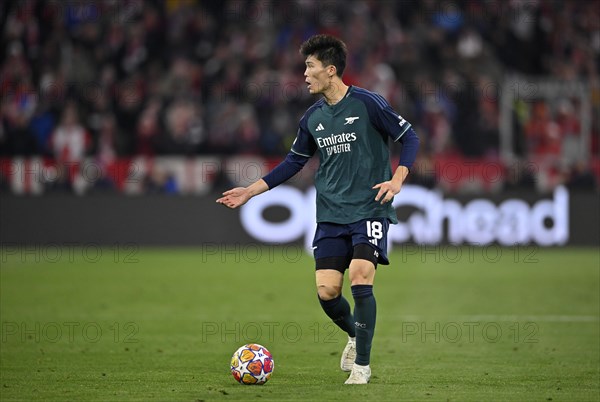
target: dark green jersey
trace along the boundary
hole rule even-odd
[[[350,86],[346,96],[338,103],[330,107],[323,98],[311,106],[300,121],[297,137],[291,149],[293,153],[308,157],[319,151],[320,165],[315,178],[315,184],[317,192],[316,208],[317,212],[317,222],[329,222],[345,224],[371,218],[388,218],[392,223],[397,223],[396,214],[390,203],[382,205],[374,200],[378,190],[372,188],[374,185],[391,179],[392,175],[389,156],[388,137],[397,142],[409,130],[410,124],[394,111],[384,98],[379,95],[361,88]]]

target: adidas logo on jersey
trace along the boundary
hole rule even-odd
[[[320,131],[324,130],[324,128],[322,124],[320,123],[319,123],[316,129],[316,131]]]

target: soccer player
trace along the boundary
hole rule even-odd
[[[344,384],[367,384],[371,378],[370,355],[376,320],[376,303],[373,293],[373,285],[377,264],[388,265],[387,248],[387,234],[390,223],[397,223],[397,218],[391,202],[400,189],[416,156],[419,140],[410,124],[394,111],[382,96],[358,87],[346,85],[341,79],[346,65],[347,47],[340,39],[328,35],[314,35],[301,45],[300,52],[305,59],[305,78],[310,94],[321,94],[322,98],[312,105],[300,120],[297,136],[286,158],[268,174],[247,187],[238,187],[227,191],[216,201],[230,208],[237,208],[252,198],[284,182],[296,174],[317,151],[321,162],[315,176],[317,227],[313,243],[318,298],[324,311],[349,337],[342,354],[341,370],[352,372]],[[388,143],[389,138],[402,143],[399,165],[392,174]],[[347,300],[341,294],[345,270],[348,270],[354,304],[353,314]]]

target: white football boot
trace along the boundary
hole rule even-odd
[[[356,364],[353,364],[352,371],[349,377],[345,382],[345,384],[366,384],[370,382],[371,372],[370,365],[365,366],[361,366]]]
[[[349,372],[352,370],[353,366],[356,356],[356,338],[348,337],[348,341],[342,353],[340,365],[342,371]]]

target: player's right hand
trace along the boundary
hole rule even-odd
[[[215,201],[229,208],[233,209],[243,205],[251,198],[250,192],[247,188],[243,187],[237,187],[224,192],[222,197]]]

